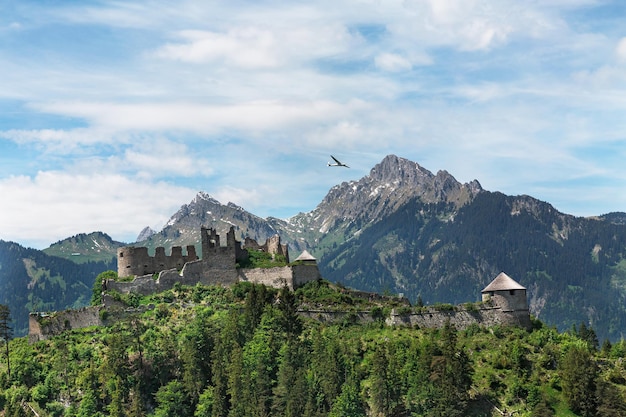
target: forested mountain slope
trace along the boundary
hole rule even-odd
[[[618,340],[626,329],[625,289],[626,275],[626,227],[602,221],[563,215],[549,205],[526,196],[514,197],[484,191],[458,210],[446,203],[430,204],[414,199],[392,214],[373,223],[362,229],[358,226],[347,227],[347,231],[360,231],[342,243],[334,245],[320,260],[320,269],[324,277],[362,290],[401,292],[414,301],[419,297],[426,303],[445,302],[456,303],[479,300],[481,289],[500,272],[504,271],[528,288],[531,313],[563,330],[581,322],[591,323],[602,337]]]
[[[27,248],[15,243],[0,240],[0,304],[8,305],[11,311],[12,327],[16,336],[26,335],[28,331],[28,316],[30,311],[52,311],[63,310],[67,308],[78,308],[89,304],[95,278],[101,271],[115,268],[115,262],[88,262],[80,264],[58,257],[46,255],[43,251]]]

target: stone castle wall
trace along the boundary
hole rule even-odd
[[[496,291],[489,293],[482,294],[483,301],[488,301],[502,309],[502,311],[515,311],[528,309],[526,290],[506,290],[502,291]]]
[[[310,265],[296,265],[272,268],[238,269],[239,280],[251,282],[257,284],[262,284],[276,288],[280,288],[286,285],[289,289],[294,290],[308,282],[316,280],[321,278],[319,270],[316,264]]]
[[[385,320],[385,324],[389,326],[408,326],[422,328],[442,328],[448,321],[455,326],[457,330],[463,330],[474,324],[484,327],[489,327],[498,325],[509,326],[515,326],[527,329],[532,327],[528,311],[503,312],[501,308],[485,305],[473,308],[468,308],[464,306],[457,306],[452,310],[439,310],[433,307],[418,313],[403,314],[393,310]],[[100,326],[155,307],[150,305],[141,309],[128,309],[110,297],[106,297],[104,306],[87,307],[79,310],[68,310],[55,313],[51,315],[42,315],[32,312],[29,319],[29,342],[33,343],[42,340],[46,340],[65,331],[92,326]],[[376,319],[370,310],[354,311],[339,311],[320,309],[299,309],[298,314],[302,317],[328,323],[348,322],[354,324],[373,323]],[[103,320],[101,310],[106,310],[109,318]]]
[[[187,256],[183,255],[181,247],[173,247],[171,256],[166,256],[163,248],[157,248],[154,257],[150,257],[146,248],[125,247],[118,250],[118,277],[134,276],[132,280],[123,281],[107,280],[103,285],[105,303],[101,306],[59,312],[49,315],[31,314],[29,322],[29,338],[31,342],[44,339],[67,330],[106,324],[102,318],[103,308],[113,321],[129,314],[105,292],[134,293],[144,296],[172,289],[178,283],[191,286],[197,284],[230,286],[240,281],[244,281],[279,288],[287,285],[292,291],[308,282],[322,278],[315,262],[292,265],[282,267],[249,269],[237,268],[237,262],[247,259],[248,253],[235,238],[234,227],[227,233],[227,246],[220,246],[220,238],[214,230],[202,228],[202,259],[197,258],[194,246],[187,246]],[[387,325],[400,325],[430,328],[439,328],[449,321],[459,329],[464,329],[473,324],[484,326],[511,325],[529,329],[531,325],[526,299],[526,290],[498,291],[484,295],[487,299],[480,307],[468,308],[459,306],[444,310],[433,307],[410,313],[393,310],[386,320]],[[370,311],[349,311],[303,310],[298,314],[318,320],[334,322],[347,319],[351,322],[367,322],[375,320]],[[288,251],[286,245],[281,245],[279,237],[275,236],[267,240],[265,245],[260,246],[253,240],[247,238],[246,243],[249,247],[284,256],[288,260]],[[379,295],[363,293],[363,297],[373,298]]]
[[[165,255],[165,248],[159,246],[155,250],[155,256],[150,256],[146,247],[137,247],[131,246],[119,248],[117,252],[118,266],[118,277],[142,276],[151,274],[155,274],[172,269],[181,270],[186,263],[195,261],[199,259],[194,245],[189,245],[185,248],[188,254],[184,255],[181,246],[172,246],[171,255]],[[237,262],[245,262],[248,258],[248,252],[235,237],[234,227],[230,228],[226,236],[226,246],[221,245],[220,237],[215,229],[201,227],[201,248],[202,260],[213,267],[222,268],[235,268]],[[267,239],[263,245],[259,245],[254,239],[245,238],[246,248],[264,251],[273,255],[281,255],[285,257],[287,264],[289,260],[288,246],[280,242],[280,236],[276,235]]]
[[[157,279],[150,275],[139,276],[129,281],[107,280],[104,284],[106,291],[114,291],[124,294],[134,293],[144,296],[172,289],[176,283],[193,286],[197,284],[230,286],[240,281],[244,281],[279,288],[285,286],[293,290],[307,282],[321,278],[317,265],[297,265],[271,268],[239,269],[224,260],[213,258],[213,262],[205,262],[201,260],[186,263],[180,273],[174,269],[160,272]]]
[[[204,284],[209,285],[231,285],[241,280],[276,287],[286,285],[292,290],[309,281],[321,278],[316,264],[263,269],[237,269],[237,262],[246,261],[248,252],[235,237],[234,227],[231,227],[226,237],[226,246],[221,245],[220,238],[215,229],[202,227],[201,231],[202,259],[197,259],[194,246],[188,246],[188,256],[184,257],[179,247],[172,248],[172,256],[166,258],[163,247],[158,248],[155,257],[148,256],[147,248],[126,247],[118,250],[118,277],[135,276],[131,281],[123,281],[109,280],[104,284],[107,291],[115,291],[127,294],[132,292],[142,295],[146,295],[171,289],[177,282],[186,285]],[[261,250],[274,255],[282,255],[289,262],[287,245],[280,244],[280,236],[276,235],[267,239],[264,245],[259,245],[254,239],[246,238],[246,247],[257,250]],[[158,272],[158,279],[152,278]]]
[[[31,313],[29,317],[29,342],[33,343],[41,340],[45,340],[54,335],[59,334],[67,330],[103,325],[100,312],[106,307],[103,306],[92,306],[74,310],[67,310],[50,314]]]
[[[404,325],[421,328],[442,328],[448,320],[459,330],[465,329],[471,325],[476,324],[480,326],[489,327],[498,325],[522,327],[529,330],[532,327],[528,310],[509,311],[505,312],[499,307],[482,306],[479,308],[472,308],[468,309],[463,306],[458,306],[452,310],[438,310],[434,308],[418,313],[401,314],[393,310],[386,322],[389,325]]]
[[[118,276],[123,277],[137,275],[153,274],[165,270],[174,268],[179,269],[187,262],[197,259],[195,248],[192,244],[186,247],[187,255],[183,255],[182,247],[178,246],[172,247],[170,256],[165,254],[165,248],[161,247],[156,248],[155,252],[155,256],[149,256],[147,247],[135,247],[131,246],[127,247],[119,248],[117,252],[118,266]]]

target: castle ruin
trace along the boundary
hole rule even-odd
[[[284,256],[288,262],[289,257],[287,245],[282,245],[278,236],[270,237],[263,246],[251,239],[246,239],[244,248],[236,238],[232,226],[227,234],[226,246],[220,246],[220,236],[212,229],[202,228],[202,259],[197,258],[194,246],[187,246],[187,254],[183,255],[181,247],[172,248],[171,255],[166,257],[164,248],[157,248],[153,257],[149,256],[147,248],[124,247],[118,250],[118,277],[133,277],[130,281],[107,280],[103,285],[103,305],[49,314],[31,313],[29,321],[29,341],[45,340],[63,331],[96,325],[104,325],[132,313],[112,297],[111,293],[148,295],[172,289],[177,283],[185,285],[231,285],[243,281],[279,288],[285,286],[293,290],[309,282],[322,278],[315,259],[305,250],[292,265],[270,268],[237,268],[237,263],[248,259],[248,248]],[[387,325],[405,325],[427,328],[440,328],[448,321],[461,331],[471,325],[490,326],[499,325],[516,326],[528,329],[532,327],[525,288],[502,271],[482,292],[482,303],[463,305],[442,309],[436,305],[413,310],[405,298],[408,309],[393,310],[385,320]],[[345,320],[349,316],[360,322],[370,322],[375,320],[372,311],[348,312],[322,309],[318,310],[298,310],[299,315],[323,321]],[[108,319],[103,318],[102,311],[107,313]]]
[[[316,262],[303,262],[282,267],[249,269],[237,268],[237,264],[247,261],[249,256],[248,249],[260,250],[275,256],[282,256],[289,263],[288,245],[282,244],[278,235],[268,238],[262,246],[253,239],[246,238],[244,248],[235,237],[234,227],[231,227],[226,236],[226,246],[221,245],[220,237],[214,229],[202,227],[201,234],[202,259],[198,259],[193,246],[187,246],[187,256],[183,255],[181,247],[173,247],[171,255],[166,257],[164,247],[157,248],[154,257],[148,255],[147,248],[126,247],[118,249],[118,277],[133,277],[132,281],[107,280],[105,284],[106,291],[113,290],[123,294],[134,293],[146,295],[171,289],[177,282],[186,285],[202,284],[207,285],[232,285],[240,281],[247,281],[275,287],[287,286],[293,290],[309,281],[321,278]],[[159,276],[154,279],[155,273]]]

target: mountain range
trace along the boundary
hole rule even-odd
[[[200,226],[213,227],[222,235],[233,225],[240,240],[248,236],[260,242],[277,233],[288,244],[293,259],[305,248],[316,257],[322,274],[328,280],[361,290],[385,293],[401,293],[413,302],[454,304],[479,300],[481,290],[500,272],[504,271],[528,289],[531,313],[548,324],[564,329],[583,322],[593,327],[601,338],[620,339],[626,330],[626,213],[611,213],[591,218],[583,218],[561,213],[548,203],[526,195],[512,196],[484,190],[477,180],[462,184],[446,171],[432,173],[415,162],[389,154],[361,180],[342,183],[332,188],[316,208],[288,219],[261,218],[232,203],[222,204],[203,191],[173,215],[161,231],[143,229],[133,245],[146,247],[196,245],[198,254]],[[56,243],[37,256],[36,267],[43,272],[36,283],[65,282],[66,288],[90,288],[98,268],[113,269],[115,250],[124,243],[112,241],[106,234],[98,232],[73,237]],[[5,286],[12,279],[5,275],[7,259],[21,258],[13,265],[29,278],[10,285],[28,293],[22,300],[29,300],[33,278],[27,273],[29,260],[39,250],[16,251],[17,244],[4,243],[0,249],[0,303],[4,303]],[[47,268],[61,256],[80,268],[96,268],[79,278],[62,275]],[[84,303],[89,298],[82,293],[75,299],[63,298],[65,307],[44,298],[40,305],[59,309]]]

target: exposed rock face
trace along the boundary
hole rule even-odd
[[[477,180],[462,185],[446,171],[439,171],[436,175],[414,162],[390,154],[373,168],[368,175],[358,181],[346,182],[332,188],[317,208],[310,213],[297,215],[290,219],[291,223],[301,225],[301,229],[312,229],[324,233],[343,222],[358,220],[364,224],[394,212],[411,198],[419,197],[424,203],[451,203],[458,208],[472,200],[474,196],[483,191]]]
[[[200,253],[199,241],[201,241],[199,232],[202,227],[209,227],[215,229],[218,234],[226,235],[231,226],[235,228],[237,238],[250,237],[258,241],[263,241],[269,237],[281,233],[270,222],[246,211],[242,208],[232,203],[224,205],[204,192],[200,192],[189,204],[185,204],[171,217],[162,231],[151,236],[146,242],[141,244],[152,249],[161,246],[165,247],[195,245]]]
[[[139,234],[137,237],[136,241],[139,242],[143,241],[149,238],[158,232],[155,231],[149,227],[145,227]]]

